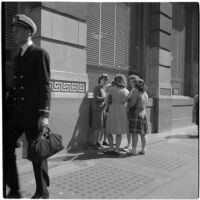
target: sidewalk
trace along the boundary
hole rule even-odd
[[[147,154],[144,156],[128,156],[123,152],[118,156],[107,155],[103,154],[101,150],[96,151],[88,149],[83,150],[73,154],[62,151],[49,159],[49,173],[51,181],[51,185],[49,189],[50,193],[50,198],[55,199],[98,199],[129,198],[133,199],[138,198],[190,198],[194,199],[198,197],[198,147],[197,130],[196,125],[184,128],[175,130],[168,132],[156,134],[151,134],[147,135]],[[35,184],[32,170],[32,166],[29,161],[22,159],[18,159],[18,168],[22,194],[24,198],[29,198],[35,193]],[[126,145],[126,138],[124,135],[121,147]],[[139,141],[138,150],[140,147],[140,139]]]

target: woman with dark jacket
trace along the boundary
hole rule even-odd
[[[105,110],[106,106],[105,101],[106,94],[104,88],[109,78],[107,74],[103,74],[99,76],[98,81],[98,85],[94,87],[93,92],[92,112],[92,124],[93,136],[92,149],[96,150],[100,148],[100,143],[98,143],[99,136],[100,132],[105,131],[104,128],[105,130]]]

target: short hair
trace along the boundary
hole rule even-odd
[[[122,74],[116,74],[114,78],[115,85],[119,87],[126,87],[127,85],[126,77]]]
[[[109,80],[109,75],[104,73],[100,75],[98,79],[98,85],[102,79],[105,79],[106,81]]]

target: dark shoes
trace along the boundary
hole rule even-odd
[[[145,155],[145,151],[139,151],[138,154],[141,155]]]
[[[105,141],[103,141],[103,145],[108,146],[110,145]]]
[[[98,150],[99,149],[97,145],[92,144],[92,145],[88,147],[89,149],[94,150]]]
[[[11,199],[15,199],[22,198],[20,193],[17,191],[18,192],[14,192],[10,191],[6,197],[6,198]]]
[[[98,143],[91,145],[90,149],[91,148],[93,150],[98,150],[102,149],[102,145],[101,147],[100,143]]]
[[[103,148],[100,143],[96,143],[96,144],[99,149]]]
[[[43,194],[39,194],[35,193],[31,198],[32,199],[49,199],[49,193],[47,190],[47,192]]]
[[[135,150],[129,150],[127,153],[127,155],[131,155],[134,156],[138,155],[138,152]]]
[[[107,149],[109,150],[104,150],[103,153],[111,155],[118,156],[120,155],[120,152],[117,150],[111,149]]]

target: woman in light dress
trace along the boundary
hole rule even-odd
[[[119,149],[121,142],[122,138],[122,134],[124,134],[128,132],[128,120],[126,107],[127,99],[129,92],[126,88],[126,80],[125,76],[121,74],[117,74],[114,79],[114,85],[110,87],[107,94],[106,101],[107,105],[109,105],[108,116],[107,115],[106,128],[107,138],[109,142],[110,146],[110,148],[108,152],[114,154],[119,154]],[[114,149],[113,140],[113,135],[116,135],[116,146]]]

